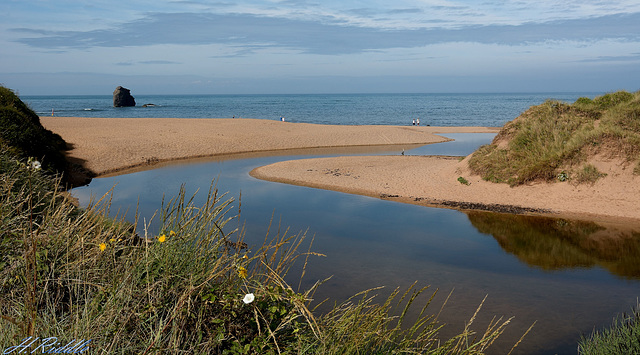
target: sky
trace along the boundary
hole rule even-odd
[[[607,92],[619,90],[636,91],[640,89],[640,0],[281,0],[126,0],[1,0],[0,5],[0,83],[23,95],[111,94],[119,84],[137,94],[238,94],[343,93]]]

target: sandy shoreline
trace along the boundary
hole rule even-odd
[[[516,187],[488,182],[469,173],[465,162],[455,157],[423,156],[356,156],[352,157],[322,158],[281,162],[254,169],[250,175],[266,180],[359,194],[413,204],[469,210],[476,209],[510,213],[522,213],[542,215],[553,215],[571,218],[638,224],[640,220],[640,183],[640,178],[633,176],[630,169],[621,174],[613,172],[593,185],[572,185],[568,183],[539,183]],[[468,181],[469,185],[462,184],[457,179],[462,176]]]
[[[286,161],[255,169],[250,175],[261,179],[333,190],[422,205],[463,209],[483,209],[514,213],[550,214],[583,219],[602,219],[623,223],[640,221],[640,178],[632,174],[631,169],[621,169],[615,164],[604,170],[608,175],[593,185],[574,186],[568,183],[536,184],[512,188],[504,184],[492,184],[472,175],[457,157],[389,156],[354,156]],[[436,133],[498,133],[498,128],[474,127],[385,126],[335,126],[248,119],[95,118],[42,117],[41,122],[45,127],[62,136],[73,147],[67,154],[73,160],[100,176],[142,167],[153,168],[159,163],[192,158],[261,153],[269,155],[296,149],[350,147],[360,147],[364,151],[385,146],[412,146],[447,141]],[[457,180],[461,175],[471,183],[465,186]]]

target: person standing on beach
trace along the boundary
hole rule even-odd
[[[413,118],[412,123],[415,127],[416,123],[416,120],[414,119]]]
[[[420,125],[420,121],[418,117],[416,120],[417,125],[419,126]]]

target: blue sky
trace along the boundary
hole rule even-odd
[[[640,0],[462,0],[324,1],[317,0],[249,1],[205,0],[80,1],[62,0],[1,0],[0,12],[0,83],[25,95],[54,94],[110,94],[118,84],[130,88],[134,94],[170,94],[386,92],[538,92],[639,90],[640,86]]]

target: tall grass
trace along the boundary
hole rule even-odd
[[[623,314],[615,318],[611,327],[600,331],[594,331],[591,335],[582,337],[579,342],[578,349],[578,353],[582,355],[606,355],[629,354],[636,354],[640,353],[640,305],[636,305],[632,310],[630,314]]]
[[[480,148],[470,157],[469,166],[474,173],[478,174],[488,181],[501,182],[517,185],[537,180],[552,181],[559,176],[577,183],[593,183],[603,175],[589,163],[589,158],[598,154],[621,160],[626,163],[633,164],[635,173],[640,175],[640,92],[632,93],[621,91],[604,95],[594,99],[580,98],[572,105],[556,101],[550,100],[540,105],[532,107],[514,120],[506,124],[491,144]]]
[[[482,354],[503,331],[511,320],[496,320],[483,333],[472,332],[474,314],[462,334],[449,339],[439,339],[440,322],[425,307],[415,322],[407,319],[408,309],[426,289],[410,288],[404,292],[397,290],[382,304],[373,303],[373,289],[337,305],[325,315],[314,314],[309,308],[317,285],[307,290],[295,291],[284,279],[294,265],[303,269],[307,258],[316,254],[309,250],[301,250],[306,234],[266,233],[263,245],[251,251],[243,241],[243,231],[233,227],[234,201],[210,186],[205,204],[199,205],[181,189],[176,197],[164,203],[155,217],[160,219],[160,232],[137,231],[121,217],[107,218],[111,197],[108,193],[83,210],[76,207],[66,194],[59,193],[55,181],[29,165],[21,163],[5,151],[0,156],[2,171],[0,182],[0,264],[0,349],[18,345],[27,337],[57,337],[63,343],[76,339],[90,340],[91,353],[218,354],[274,354],[288,353],[307,354],[404,353]]]

